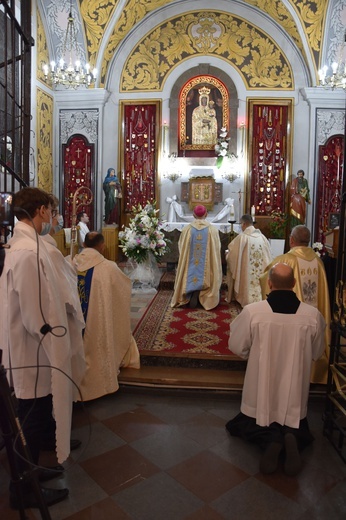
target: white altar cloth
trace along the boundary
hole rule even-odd
[[[194,216],[184,216],[187,221],[183,222],[163,222],[163,230],[169,232],[174,231],[172,230],[176,229],[180,231],[187,225],[194,220]],[[211,222],[211,224],[217,228],[217,229],[223,233],[229,233],[231,230],[231,225],[224,223],[217,223]],[[241,230],[240,224],[233,224],[233,231],[239,234]],[[206,221],[211,221],[211,219],[207,218]]]

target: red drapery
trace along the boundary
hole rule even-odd
[[[124,184],[123,188],[124,204],[124,210],[127,214],[132,211],[133,206],[140,204],[143,206],[148,202],[153,202],[156,198],[155,180],[156,178],[156,152],[157,146],[156,123],[156,114],[157,108],[156,104],[140,104],[136,105],[125,105],[124,108],[124,133]]]
[[[317,192],[316,211],[316,225],[315,240],[324,243],[324,237],[329,225],[329,216],[333,213],[339,213],[341,208],[341,196],[344,156],[344,135],[335,135],[328,139],[325,145],[319,146],[319,159]]]
[[[94,144],[89,144],[85,136],[76,135],[71,137],[66,145],[63,145],[64,184],[64,204],[63,208],[64,224],[65,227],[70,227],[72,220],[72,209],[73,197],[76,190],[82,186],[89,188],[93,192],[92,166],[94,162]],[[90,221],[89,228],[93,230],[93,217],[94,203],[87,206],[81,206],[77,211],[83,211],[88,214]]]
[[[273,210],[285,211],[285,176],[287,148],[287,135],[288,107],[283,105],[275,105],[257,104],[253,106],[252,122],[253,121],[252,135],[251,174],[251,183],[250,206],[254,205],[256,209],[256,215],[263,216],[269,216]]]

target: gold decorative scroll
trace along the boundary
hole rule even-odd
[[[54,104],[53,97],[49,95],[39,88],[37,90],[37,104],[36,108],[37,112],[37,178],[38,187],[52,193],[53,183],[52,145],[53,147],[52,138],[53,134],[52,130],[53,112]]]

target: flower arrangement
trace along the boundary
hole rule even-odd
[[[164,255],[167,251],[167,241],[162,230],[162,223],[157,216],[159,210],[155,209],[156,202],[150,203],[148,202],[144,208],[140,204],[132,209],[134,216],[129,223],[129,227],[125,227],[124,230],[119,232],[119,240],[121,249],[127,257],[134,260],[138,263],[146,262],[151,252],[158,263],[160,257]]]
[[[228,137],[228,133],[226,127],[222,127],[218,138],[215,147],[215,152],[217,155],[217,161],[216,165],[219,169],[220,168],[223,161],[223,158],[228,156],[229,154],[229,144],[230,138]]]
[[[312,244],[312,248],[319,257],[324,256],[325,252],[325,250],[323,244],[320,242],[316,242]]]
[[[285,231],[289,221],[289,216],[280,210],[273,210],[270,215],[271,216],[271,220],[269,224],[270,236],[272,238],[277,238],[281,239],[285,238]]]

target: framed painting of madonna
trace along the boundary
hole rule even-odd
[[[188,156],[211,157],[215,155],[215,146],[217,142],[218,136],[222,127],[229,129],[229,96],[227,88],[221,81],[214,77],[209,75],[203,75],[194,77],[184,84],[180,92],[179,99],[178,136],[178,156]]]

